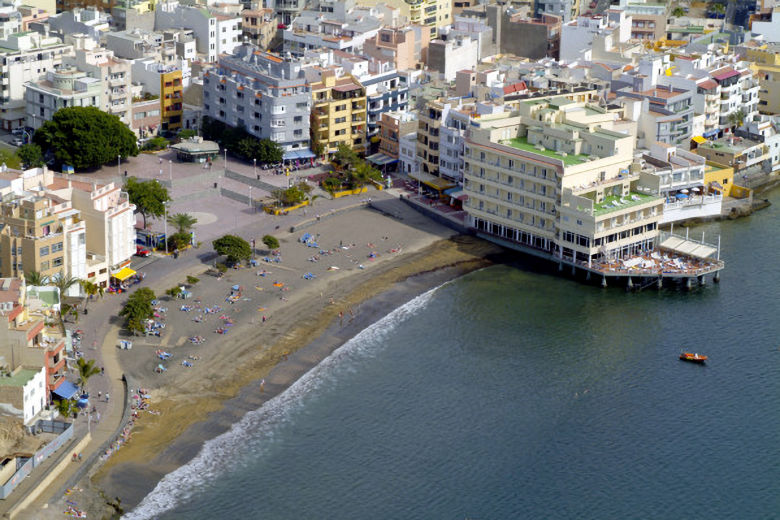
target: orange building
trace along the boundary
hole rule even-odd
[[[178,69],[172,71],[160,74],[160,107],[161,131],[176,131],[182,127],[183,101],[182,70]]]

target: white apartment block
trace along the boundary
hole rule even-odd
[[[360,53],[366,40],[373,40],[385,23],[377,8],[355,8],[353,0],[331,3],[333,12],[315,11],[302,11],[283,32],[283,50],[298,55],[302,55],[308,50],[324,48],[352,53]]]
[[[100,80],[89,76],[85,73],[75,68],[63,66],[47,72],[44,80],[28,83],[26,93],[26,112],[27,126],[37,129],[45,122],[51,120],[56,112],[62,108],[75,107],[98,107],[102,90]]]
[[[575,20],[562,25],[561,30],[559,61],[566,63],[578,61],[591,61],[597,57],[593,55],[594,41],[601,40],[605,51],[628,41],[631,36],[631,17],[627,17],[622,10],[611,9],[602,16],[580,16]]]
[[[223,54],[230,54],[242,43],[241,16],[229,14],[193,6],[181,5],[177,0],[169,0],[159,4],[155,12],[155,29],[159,31],[166,29],[192,29],[197,43],[197,51],[205,57],[207,62],[216,62],[218,57]]]
[[[63,44],[58,39],[31,32],[12,34],[0,42],[0,125],[3,129],[8,130],[24,126],[26,117],[26,109],[25,84],[29,82],[35,82],[62,63],[63,57],[72,54],[72,46]]]
[[[466,208],[470,226],[486,236],[567,259],[591,265],[592,261],[608,257],[620,257],[655,246],[663,210],[658,177],[640,172],[640,165],[634,162],[634,137],[608,129],[613,115],[596,106],[563,101],[550,102],[536,99],[520,105],[520,114],[486,116],[472,122],[465,145],[464,190],[469,196]]]

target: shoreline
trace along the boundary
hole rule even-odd
[[[119,497],[124,511],[129,511],[152,490],[163,476],[196,457],[205,441],[225,432],[248,411],[257,409],[270,399],[283,392],[303,375],[354,336],[389,312],[431,288],[493,263],[492,258],[501,254],[501,249],[473,237],[459,235],[431,240],[425,246],[390,259],[375,267],[371,273],[356,271],[332,282],[340,287],[339,305],[359,309],[353,321],[341,327],[331,308],[299,302],[291,303],[302,319],[312,318],[305,326],[277,327],[272,345],[264,348],[256,338],[248,352],[237,346],[236,360],[247,361],[244,366],[236,366],[232,372],[208,376],[216,392],[196,397],[181,390],[164,396],[154,407],[162,413],[158,416],[146,417],[136,425],[132,441],[94,471],[94,476],[80,483],[86,493],[80,498],[91,515],[111,515],[113,511],[105,497]],[[261,379],[266,379],[265,392],[259,393]],[[283,360],[285,352],[289,352],[289,360]]]

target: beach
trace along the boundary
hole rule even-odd
[[[193,295],[187,299],[159,298],[159,322],[166,324],[160,337],[124,337],[117,322],[104,340],[104,355],[115,357],[123,372],[150,396],[148,410],[139,412],[129,441],[105,460],[90,480],[81,482],[70,497],[93,518],[111,514],[105,497],[118,498],[127,512],[149,492],[160,478],[196,455],[204,441],[223,432],[244,415],[280,393],[356,333],[415,296],[450,279],[490,264],[492,256],[501,254],[499,248],[478,239],[460,235],[425,218],[399,201],[384,201],[390,205],[381,212],[364,207],[317,220],[295,232],[278,234],[281,244],[278,256],[258,245],[257,266],[228,270],[221,278],[209,273],[197,274],[200,280],[187,288]],[[26,512],[41,519],[44,512],[60,517],[65,496],[45,509]],[[178,274],[153,287],[158,296],[187,277]],[[132,350],[117,350],[117,339],[133,340]],[[300,241],[308,233],[309,244]]]

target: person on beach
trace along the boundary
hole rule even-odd
[[[340,311],[339,314],[340,322],[340,326],[343,326],[343,319],[344,315],[343,311]]]
[[[262,317],[262,322],[265,323],[267,319],[267,318],[264,314]]]
[[[109,397],[110,399],[109,393],[106,393],[105,398],[106,398],[106,402],[109,402]]]
[[[265,390],[265,381],[263,378],[261,381],[260,388],[260,390],[263,394]]]

